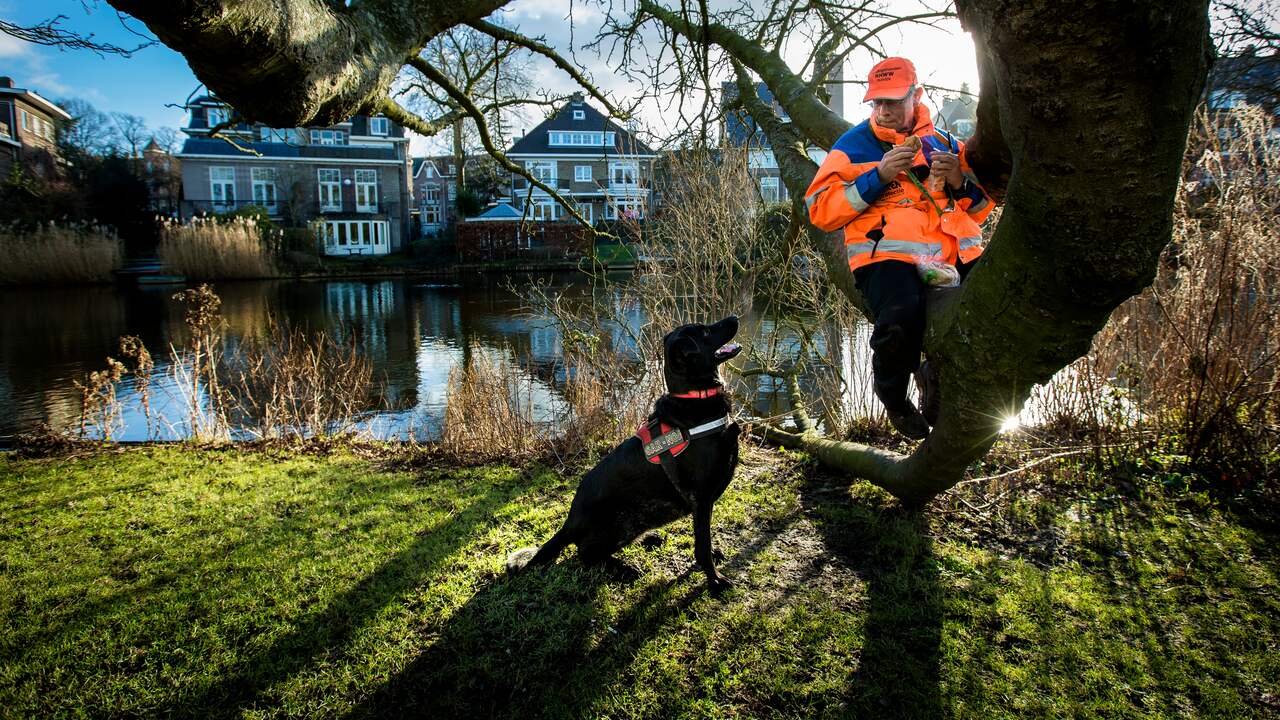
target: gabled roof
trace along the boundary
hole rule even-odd
[[[568,103],[553,115],[532,129],[523,137],[516,141],[508,151],[507,155],[589,155],[593,156],[618,155],[652,155],[654,151],[627,130],[584,101],[579,93]],[[554,130],[615,132],[615,143],[611,146],[551,146],[549,133]],[[582,111],[583,119],[574,120],[574,111]]]

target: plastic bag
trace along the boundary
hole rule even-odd
[[[922,281],[927,285],[933,287],[957,287],[960,283],[959,273],[955,266],[938,259],[932,259],[916,263],[917,270]]]

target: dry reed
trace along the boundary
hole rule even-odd
[[[27,229],[14,225],[0,227],[0,247],[4,247],[5,259],[0,265],[0,284],[46,284],[110,282],[114,271],[121,267],[123,256],[122,243],[113,231],[103,226],[88,224],[61,225],[52,222]]]
[[[1224,113],[1201,111],[1189,142],[1182,185],[1176,199],[1173,240],[1162,255],[1158,276],[1150,288],[1121,306],[1095,342],[1091,355],[1073,367],[1074,382],[1088,384],[1075,394],[1096,406],[1082,418],[1093,425],[1097,443],[1112,440],[1102,433],[1127,433],[1155,439],[1145,449],[1176,456],[1193,468],[1237,486],[1261,475],[1271,475],[1280,443],[1280,422],[1276,400],[1280,352],[1280,248],[1274,240],[1280,211],[1280,150],[1271,134],[1269,115],[1255,107]]]
[[[163,265],[171,271],[191,279],[206,280],[269,278],[279,276],[274,261],[274,246],[279,241],[275,235],[264,235],[251,218],[235,218],[228,220],[196,219],[184,224],[169,222],[162,228],[158,254]]]
[[[378,408],[372,362],[362,355],[354,341],[341,345],[327,332],[308,333],[272,323],[265,336],[246,339],[219,367],[220,382],[225,391],[223,412],[230,415],[228,423],[240,431],[265,439],[296,441],[309,438],[350,434],[363,415]]]
[[[462,462],[478,463],[502,460],[517,462],[544,455],[549,448],[550,428],[534,420],[531,381],[501,357],[493,357],[477,349],[471,353],[470,361],[451,370],[448,383],[447,402],[440,446],[445,453]]]

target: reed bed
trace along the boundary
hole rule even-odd
[[[61,224],[50,222],[29,228],[16,225],[0,226],[0,247],[4,248],[5,260],[0,266],[0,285],[100,283],[112,281],[113,273],[121,267],[123,260],[123,245],[113,230],[104,226],[91,224]]]
[[[279,275],[274,259],[278,239],[275,234],[262,232],[251,218],[212,219],[194,219],[187,223],[169,222],[162,227],[158,253],[162,264],[170,271],[194,280],[252,279],[275,277]]]

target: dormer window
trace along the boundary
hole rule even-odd
[[[573,120],[585,120],[585,110],[573,110]]]
[[[216,126],[227,122],[229,118],[229,112],[227,108],[223,107],[210,107],[206,109],[206,115],[208,127],[212,128]]]
[[[389,119],[384,117],[372,117],[369,122],[370,135],[385,136],[389,134]]]
[[[346,132],[337,130],[310,130],[310,140],[312,145],[347,145]]]
[[[569,146],[590,147],[613,146],[615,142],[615,132],[575,132],[551,131],[549,135],[549,146]]]

